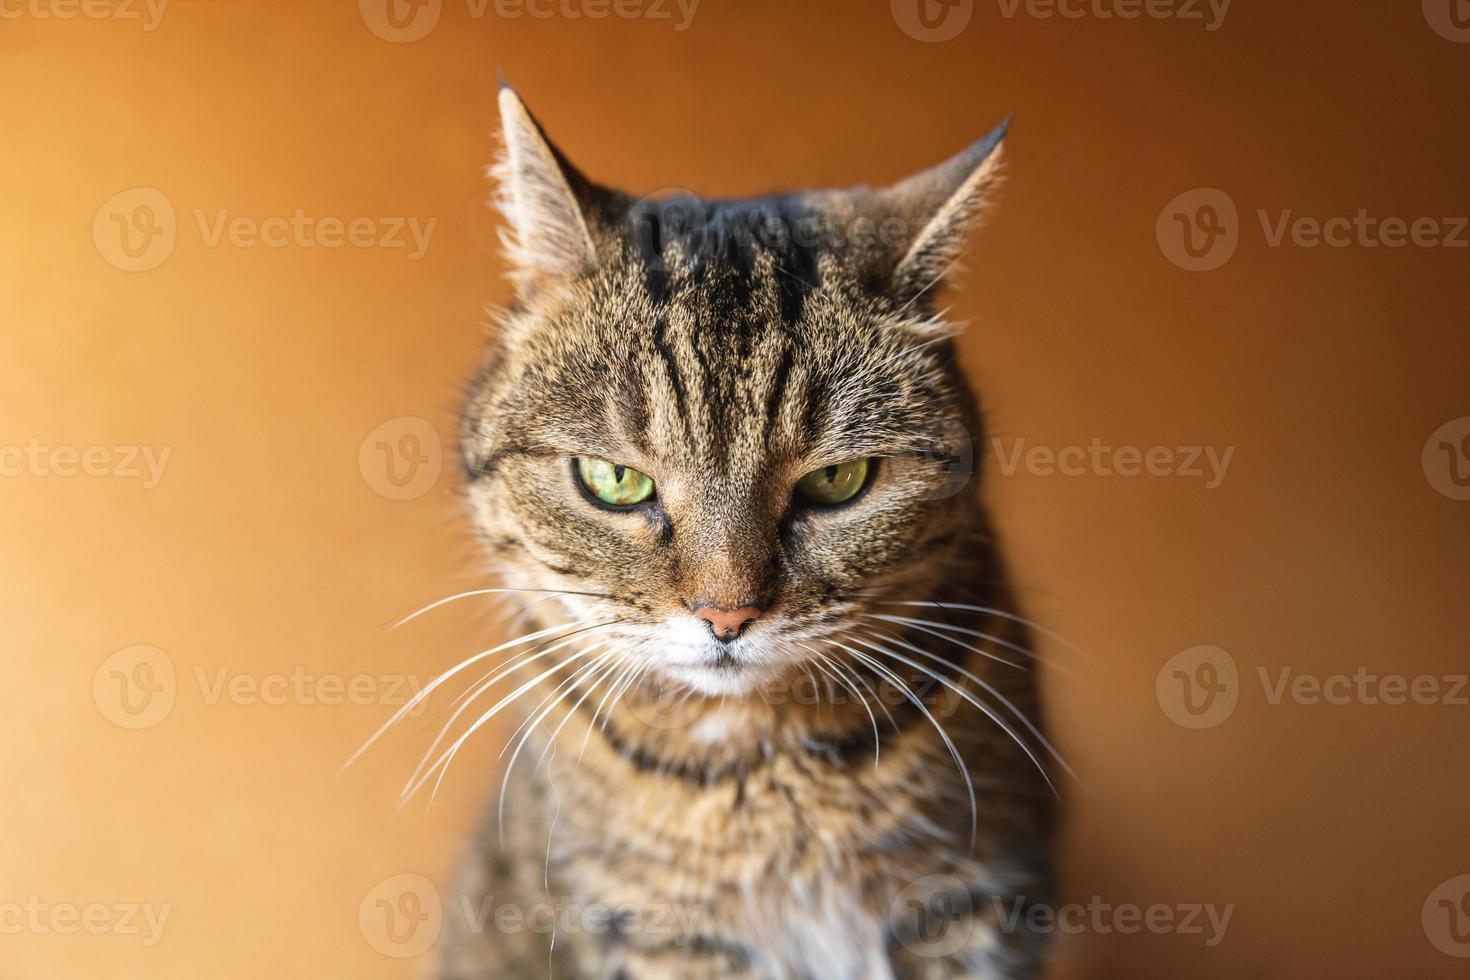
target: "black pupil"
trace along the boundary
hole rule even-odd
[[[825,468],[825,477],[828,482],[834,482],[839,468],[837,465],[830,465]]]
[[[621,465],[615,465],[613,469],[614,469],[615,482],[619,483],[623,482],[625,473],[625,467]]]

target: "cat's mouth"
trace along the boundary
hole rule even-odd
[[[723,648],[715,651],[714,658],[711,665],[714,669],[721,670],[736,670],[740,669],[740,665],[736,660],[732,652],[727,649]]]
[[[644,675],[705,696],[744,696],[802,670],[804,664],[821,654],[811,644],[820,644],[823,631],[815,624],[804,623],[784,614],[763,617],[733,639],[719,639],[701,619],[677,614],[632,628],[613,644],[625,655],[645,666]]]
[[[747,645],[744,640],[732,643],[722,643],[699,650],[692,655],[662,664],[662,671],[682,685],[706,695],[733,695],[744,694],[756,687],[769,673],[769,666],[763,659],[753,656],[750,650],[740,648]]]

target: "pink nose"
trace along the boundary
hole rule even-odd
[[[695,610],[695,614],[709,623],[712,631],[717,638],[723,640],[732,640],[739,636],[746,625],[760,616],[761,609],[753,604],[733,609],[725,609],[713,606],[706,606]]]

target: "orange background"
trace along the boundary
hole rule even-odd
[[[686,31],[669,20],[470,17],[464,2],[445,1],[437,27],[410,44],[375,36],[354,3],[174,2],[152,32],[135,20],[38,17],[34,3],[0,25],[0,446],[170,448],[162,480],[25,472],[0,478],[6,683],[0,702],[0,903],[149,903],[172,910],[159,943],[124,934],[0,933],[0,976],[11,977],[407,977],[423,962],[380,955],[358,929],[359,903],[383,877],[414,872],[442,882],[465,832],[495,787],[501,729],[461,755],[436,803],[393,813],[397,789],[435,729],[436,712],[410,720],[340,777],[336,769],[392,708],[210,695],[217,678],[307,674],[362,679],[387,700],[392,675],[431,676],[498,635],[494,602],[466,599],[393,632],[384,625],[423,602],[482,583],[460,511],[453,456],[422,497],[391,501],[358,452],[370,430],[399,416],[426,419],[451,446],[458,391],[479,354],[485,305],[506,302],[483,168],[492,153],[496,75],[502,68],[572,158],[601,180],[639,190],[683,185],[713,194],[890,180],[942,158],[1013,112],[1009,183],[952,302],[997,435],[1032,445],[1236,447],[1226,479],[995,474],[988,485],[1030,615],[1091,651],[1077,678],[1048,678],[1052,724],[1086,784],[1068,790],[1067,900],[1236,906],[1224,941],[1207,949],[1200,936],[1084,934],[1064,942],[1063,977],[1452,977],[1465,967],[1430,944],[1419,914],[1433,888],[1470,868],[1469,706],[1270,704],[1255,672],[1446,674],[1464,670],[1470,504],[1436,493],[1419,461],[1431,431],[1470,412],[1467,249],[1269,246],[1255,215],[1470,215],[1470,47],[1433,32],[1416,4],[1238,3],[1215,32],[1199,21],[1041,18],[981,2],[958,37],[931,44],[905,34],[888,5],[702,1]],[[195,217],[293,215],[438,219],[427,249],[208,245]],[[1195,732],[1172,723],[1155,698],[1155,677],[1171,655],[1202,643],[1226,648],[1242,673],[1239,706],[1223,725]],[[1239,250],[1216,272],[1183,272],[1160,249],[1154,225],[1167,201],[1197,186],[1223,189],[1239,208]],[[133,187],[156,187],[176,210],[176,246],[156,269],[124,272],[91,231],[103,202]],[[117,725],[104,660],[140,643],[161,649],[176,671],[171,711],[140,731]]]

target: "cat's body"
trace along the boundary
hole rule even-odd
[[[636,202],[588,183],[556,152],[510,92],[501,93],[508,153],[501,173],[520,295],[468,400],[464,444],[474,517],[486,548],[507,585],[526,589],[529,623],[548,632],[523,671],[528,738],[445,907],[444,980],[520,977],[1022,978],[1039,976],[1046,941],[1027,930],[1026,906],[1048,899],[1052,795],[1027,644],[965,455],[982,440],[978,408],[928,300],[993,177],[998,133],[950,162],[888,191],[830,192],[742,202]],[[577,460],[613,460],[619,482],[647,473],[657,496],[612,506]],[[866,482],[838,503],[814,502],[791,488],[821,474],[835,487],[847,459]]]

